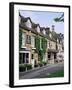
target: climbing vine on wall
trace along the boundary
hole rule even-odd
[[[42,61],[43,60],[43,55],[46,52],[46,48],[47,48],[47,40],[45,38],[42,37],[42,38],[41,38],[38,36],[35,37],[35,47],[36,47],[36,52],[38,53],[38,56],[39,56],[39,61]],[[40,43],[40,39],[41,39],[41,43]],[[41,44],[41,45],[40,44]],[[41,47],[40,47],[41,46]]]
[[[41,42],[43,53],[47,52],[46,51],[47,45],[47,40],[44,38],[42,38],[42,42]]]
[[[40,45],[40,39],[37,35],[35,38],[35,43],[36,51],[39,55]]]

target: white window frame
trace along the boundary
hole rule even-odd
[[[28,53],[29,55],[29,62],[30,64],[30,59],[31,55],[30,57],[30,51],[19,51],[19,53]]]
[[[22,48],[27,48],[25,47],[26,41],[26,33],[23,32],[22,35]]]
[[[35,38],[32,34],[31,39],[31,44],[32,48],[35,48]]]

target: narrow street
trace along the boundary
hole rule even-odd
[[[59,63],[47,65],[38,69],[34,70],[31,70],[31,72],[20,72],[19,75],[19,79],[25,79],[38,78],[43,78],[48,74],[52,73],[58,70],[64,70],[64,62],[61,62]]]

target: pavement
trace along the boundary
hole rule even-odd
[[[47,66],[42,67],[32,70],[31,70],[27,72],[20,72],[19,75],[19,79],[25,79],[38,78],[43,78],[49,74],[54,72],[58,70],[64,70],[64,62],[58,62],[60,63],[45,65]]]

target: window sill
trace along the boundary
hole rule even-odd
[[[22,45],[22,48],[26,48],[28,47],[23,47]]]
[[[31,49],[35,49],[37,48],[33,48]]]

